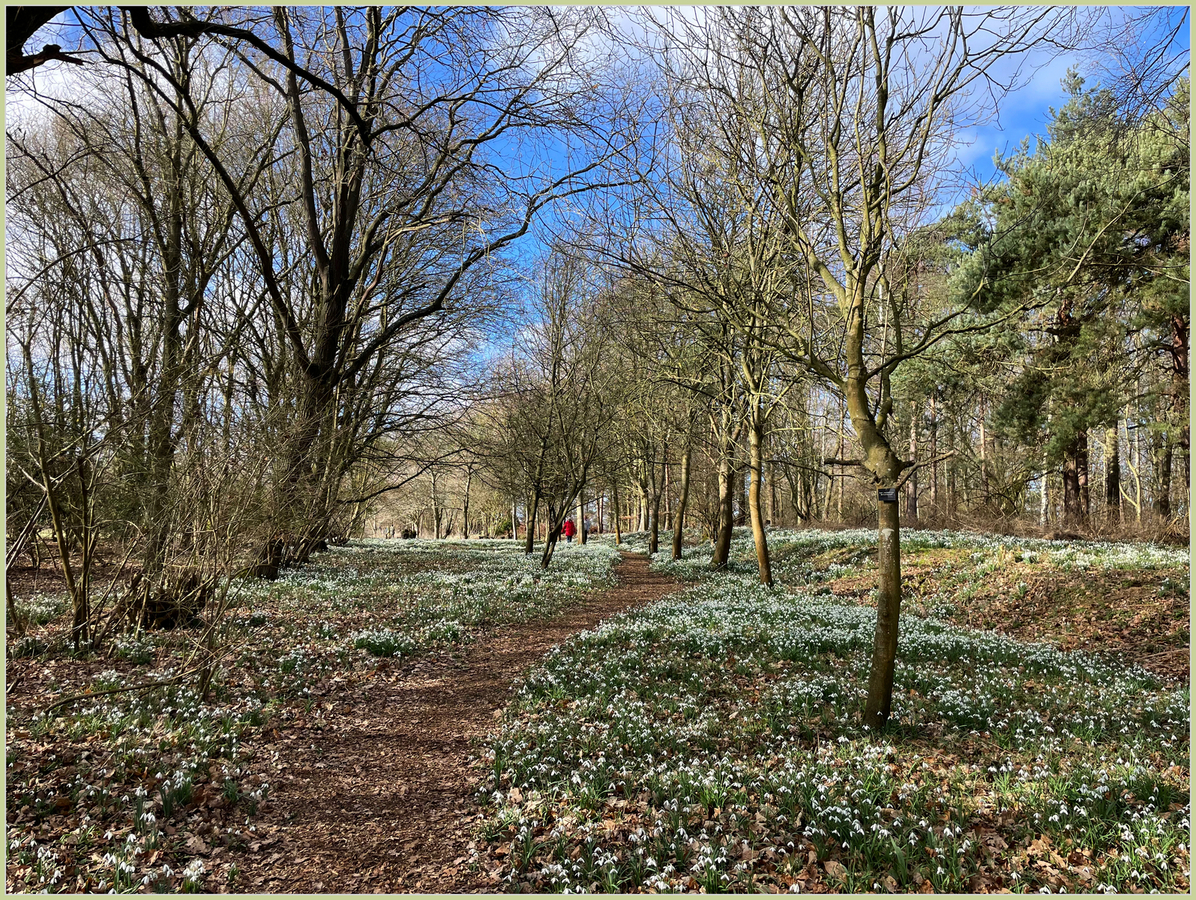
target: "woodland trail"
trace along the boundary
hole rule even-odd
[[[316,725],[291,725],[260,749],[276,757],[269,806],[255,821],[257,838],[227,857],[240,871],[230,891],[261,893],[457,893],[501,891],[497,876],[468,865],[480,812],[474,800],[478,774],[468,764],[522,675],[553,646],[619,612],[646,604],[680,588],[676,582],[650,571],[646,556],[625,554],[616,569],[618,586],[590,596],[553,620],[504,627],[451,654],[423,658],[400,670],[379,666],[379,674],[354,698],[342,701]]]

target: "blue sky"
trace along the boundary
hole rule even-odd
[[[960,163],[968,168],[971,182],[984,182],[994,177],[993,155],[998,151],[1005,154],[1015,151],[1024,139],[1040,135],[1045,135],[1051,116],[1051,109],[1061,107],[1067,99],[1060,82],[1070,66],[1075,66],[1085,75],[1089,86],[1098,83],[1102,78],[1093,69],[1093,61],[1075,56],[1060,56],[1044,52],[1030,62],[1024,84],[1002,100],[996,119],[957,135],[956,152]],[[74,67],[56,63],[37,70],[36,79],[43,88],[65,90],[75,72]],[[9,123],[18,118],[25,103],[11,91],[6,91]],[[32,48],[55,38],[56,29],[52,24],[29,41]],[[515,249],[517,256],[534,255],[537,241],[530,235]],[[1174,52],[1186,52],[1190,45],[1189,26],[1180,30]],[[1106,15],[1115,21],[1124,14],[1125,7],[1105,7]],[[619,11],[614,11],[613,16],[621,19],[634,32],[637,26]],[[942,197],[945,208],[949,207],[963,196]],[[1173,22],[1186,13],[1186,7],[1174,7]],[[66,47],[73,43],[69,34],[63,33],[58,38]],[[555,149],[543,148],[549,157],[562,155],[559,146]],[[556,217],[549,212],[547,225]],[[522,159],[523,167],[530,163],[531,159]],[[966,192],[966,185],[961,185],[961,194]]]
[[[1007,97],[1000,109],[999,121],[972,130],[958,148],[961,160],[967,163],[982,180],[994,177],[993,155],[998,151],[1004,154],[1014,152],[1025,138],[1030,137],[1032,150],[1035,136],[1046,136],[1052,108],[1058,109],[1068,101],[1061,83],[1069,68],[1075,66],[1085,79],[1085,85],[1090,87],[1105,83],[1109,78],[1094,70],[1093,60],[1073,55],[1048,56],[1044,54],[1033,62],[1039,67],[1028,83]],[[1190,18],[1179,32],[1170,55],[1190,52]],[[1173,23],[1187,13],[1187,6],[1175,6]],[[1127,7],[1109,7],[1106,11],[1109,16],[1118,17]],[[1157,31],[1159,41],[1164,37]]]
[[[983,180],[994,174],[992,159],[995,151],[1012,152],[1026,138],[1045,134],[1052,107],[1059,107],[1067,101],[1060,82],[1070,66],[1078,66],[1090,85],[1099,80],[1099,76],[1091,71],[1091,63],[1074,56],[1050,56],[1043,54],[1032,63],[1038,69],[1027,83],[1006,98],[1000,109],[999,120],[971,130],[960,136],[958,150],[961,161],[972,167]],[[43,86],[49,87],[70,79],[72,67],[59,63],[54,63],[37,70],[37,79]],[[55,32],[63,32],[56,24],[68,17],[61,15],[29,41],[30,48],[56,38]],[[6,98],[9,105],[9,118],[24,105],[20,97],[6,90]],[[1176,51],[1188,51],[1190,47],[1190,32],[1186,26],[1180,32]],[[1116,19],[1125,7],[1106,7],[1108,15]],[[65,44],[72,43],[69,35],[62,33],[56,37]],[[1183,15],[1187,7],[1175,6],[1174,17]]]
[[[1061,107],[1068,100],[1060,82],[1071,65],[1079,68],[1090,86],[1101,80],[1089,61],[1075,56],[1059,56],[1044,53],[1031,62],[1032,74],[1020,88],[1004,98],[995,119],[958,135],[956,149],[959,161],[969,169],[971,183],[988,181],[994,177],[993,155],[997,152],[1007,154],[1016,150],[1024,139],[1044,135],[1051,118],[1051,108]],[[510,255],[524,264],[530,273],[536,272],[546,235],[567,211],[559,209],[546,211],[531,233],[510,248]],[[75,68],[57,62],[36,71],[36,79],[45,90],[69,92]],[[74,41],[68,31],[50,26],[34,37],[28,46],[37,47],[56,39],[68,48]],[[6,91],[8,121],[18,118],[25,104],[11,91]],[[945,212],[966,195],[968,185],[963,183],[952,197],[944,196],[938,209]],[[1175,52],[1188,51],[1190,44],[1189,27],[1181,29]],[[559,146],[541,150],[549,157],[562,155]],[[1112,7],[1106,13],[1112,17],[1120,16],[1122,8]],[[499,343],[510,336],[499,329]],[[1177,6],[1175,15],[1180,17],[1187,9]],[[529,283],[528,290],[534,292],[534,284]],[[521,161],[525,167],[531,160],[525,159]]]

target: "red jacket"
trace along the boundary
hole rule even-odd
[[[566,537],[572,537],[576,532],[575,526],[571,519],[564,522],[563,531]]]

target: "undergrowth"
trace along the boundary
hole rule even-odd
[[[187,892],[237,888],[235,869],[203,856],[208,848],[240,848],[255,840],[255,817],[268,806],[277,745],[261,738],[300,723],[318,724],[355,696],[354,692],[378,665],[400,665],[418,654],[456,649],[501,624],[550,618],[591,590],[609,586],[617,554],[610,548],[561,548],[546,573],[512,541],[363,541],[316,556],[304,569],[288,571],[277,582],[244,582],[234,592],[237,604],[225,618],[217,644],[224,653],[206,702],[195,693],[193,676],[180,678],[199,629],[117,635],[101,652],[68,653],[69,605],[64,598],[38,596],[16,603],[30,630],[21,642],[9,645],[9,693],[6,724],[7,887],[10,892]],[[75,694],[83,699],[47,713],[47,706]]]
[[[729,572],[711,573],[700,550],[676,563],[658,554],[655,567],[698,582],[683,592],[615,619],[560,646],[530,675],[484,752],[486,834],[513,890],[580,892],[774,891],[899,892],[1187,892],[1189,880],[1189,694],[1140,668],[910,613],[903,616],[892,716],[885,732],[872,735],[860,725],[876,612],[865,603],[829,593],[825,583],[868,564],[863,534],[778,532],[772,542],[788,571],[771,590],[750,575],[750,540],[739,539]],[[947,533],[916,533],[905,545],[965,549],[978,570],[995,556],[1032,554],[1040,564],[1079,574],[1084,567],[1177,566],[1175,551],[978,538]]]

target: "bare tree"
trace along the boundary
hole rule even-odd
[[[777,232],[786,259],[804,269],[809,287],[772,308],[773,319],[787,326],[786,354],[793,363],[842,393],[862,455],[853,461],[866,470],[882,492],[879,507],[880,598],[865,723],[877,729],[889,718],[900,603],[899,518],[894,492],[911,463],[900,457],[889,431],[894,410],[890,379],[896,368],[960,328],[989,327],[961,321],[966,305],[930,321],[908,321],[889,277],[888,261],[938,190],[934,175],[946,171],[952,134],[991,111],[994,100],[1021,77],[1020,56],[1048,37],[1062,41],[1075,16],[1067,10],[1027,9],[768,7],[718,10],[700,17],[664,16],[662,60],[687,72],[687,77],[749,128],[752,138],[741,145],[761,176],[754,187],[784,216]]]
[[[542,566],[548,568],[562,527],[594,473],[598,460],[605,456],[615,410],[621,399],[616,371],[607,363],[610,330],[598,276],[583,260],[558,248],[544,260],[533,304],[528,311],[530,322],[496,377],[497,396],[483,412],[492,435],[486,453],[492,467],[505,469],[512,496],[522,493],[527,503],[526,553],[533,553],[536,522],[542,508],[546,518],[546,540],[541,557]]]
[[[670,302],[677,329],[693,331],[718,371],[717,380],[706,375],[689,383],[692,389],[706,392],[716,385],[718,417],[713,430],[720,442],[720,504],[722,519],[712,561],[715,567],[726,566],[731,538],[733,457],[741,432],[747,435],[749,487],[747,500],[761,580],[770,585],[772,580],[761,499],[768,422],[775,406],[794,381],[781,377],[779,366],[785,332],[774,320],[774,310],[800,287],[805,272],[788,257],[784,233],[786,212],[770,193],[758,190],[768,165],[754,150],[756,139],[750,112],[761,104],[752,79],[739,72],[729,71],[724,94],[704,89],[716,76],[695,80],[687,65],[671,66],[665,61],[663,92],[668,99],[669,144],[658,154],[658,171],[643,183],[631,228],[634,239],[619,244],[619,263],[656,286]]]
[[[338,442],[347,432],[362,441],[345,403],[380,359],[400,355],[418,339],[417,323],[468,307],[469,276],[486,271],[499,251],[526,233],[535,215],[559,198],[593,187],[603,158],[625,140],[600,124],[620,114],[597,72],[584,70],[576,47],[600,17],[587,11],[381,8],[360,10],[279,8],[270,15],[227,9],[195,30],[236,47],[251,78],[286,100],[286,123],[278,143],[260,149],[272,163],[292,165],[294,202],[272,207],[244,188],[223,145],[196,115],[196,99],[163,62],[157,49],[130,40],[135,18],[83,13],[103,58],[155,73],[145,81],[179,117],[231,199],[257,260],[258,275],[283,336],[295,385],[294,418],[280,466],[278,516],[301,531],[300,557],[328,532],[331,500],[339,489]],[[575,163],[546,177],[537,165],[516,166],[503,152],[520,141],[537,141],[548,127],[569,146]],[[270,240],[271,229],[303,241],[290,269],[280,264],[288,253]]]

